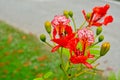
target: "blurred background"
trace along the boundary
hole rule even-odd
[[[36,77],[40,77],[44,75],[47,72],[52,70],[56,75],[52,76],[52,80],[59,80],[58,76],[59,77],[63,75],[61,71],[60,72],[57,68],[59,67],[58,62],[59,64],[59,60],[56,59],[60,58],[56,55],[50,54],[50,48],[46,46],[42,43],[39,40],[39,35],[43,33],[46,34],[44,27],[44,22],[47,20],[51,21],[53,19],[54,15],[63,14],[61,13],[65,10],[71,10],[73,11],[77,26],[79,26],[82,22],[84,18],[81,12],[84,8],[87,12],[91,11],[94,6],[102,6],[106,4],[106,3],[110,4],[110,8],[108,12],[108,14],[112,14],[114,18],[114,22],[106,27],[104,27],[103,35],[104,33],[105,35],[105,41],[109,41],[111,44],[111,49],[108,54],[101,58],[98,62],[101,65],[97,68],[100,68],[106,71],[112,70],[117,74],[120,69],[120,43],[119,45],[120,37],[120,8],[120,0],[68,0],[18,0],[0,0],[0,80],[32,80]],[[58,70],[60,74],[57,74]]]

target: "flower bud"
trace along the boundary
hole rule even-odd
[[[46,36],[43,34],[40,35],[40,40],[44,42],[46,42]]]
[[[51,22],[47,21],[44,23],[44,25],[46,30],[50,35],[51,31]]]
[[[73,12],[72,11],[68,11],[70,12],[68,13],[71,18],[73,17]]]
[[[109,42],[105,42],[101,45],[100,56],[103,56],[109,51],[110,47],[110,43]]]
[[[69,18],[68,12],[69,13],[67,10],[64,10],[63,13],[64,16],[66,16],[66,18]]]
[[[91,13],[87,13],[86,15],[87,19],[90,19],[91,15]]]
[[[104,36],[102,35],[100,35],[98,39],[98,42],[102,42],[104,40]]]
[[[97,35],[99,35],[102,31],[102,27],[97,27],[96,34]]]

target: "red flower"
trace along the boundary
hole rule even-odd
[[[113,21],[113,17],[111,16],[106,16],[103,23],[104,25],[108,25],[107,24],[112,22]]]
[[[83,29],[78,30],[78,32],[77,32],[79,40],[82,46],[82,52],[84,56],[85,52],[85,51],[87,47],[94,43],[94,35],[93,31],[87,28],[83,28]]]
[[[75,38],[69,41],[69,43],[67,43],[66,49],[67,47],[70,51],[71,56],[70,57],[70,62],[74,64],[83,64],[87,66],[88,68],[92,68],[91,64],[90,64],[86,61],[90,58],[93,58],[94,56],[90,54],[89,50],[86,51],[86,48],[91,45],[94,41],[94,35],[92,31],[86,28],[85,28],[78,30],[78,38]],[[82,50],[80,51],[77,47],[78,42],[80,42],[82,45]]]
[[[56,51],[59,47],[64,47],[65,48],[70,47],[68,45],[73,38],[74,40],[75,35],[75,34],[73,33],[69,34],[60,38],[55,39],[57,38],[51,40],[57,44],[57,46],[53,47],[52,52]]]
[[[70,50],[70,54],[72,57],[72,51],[77,51],[77,45],[79,41],[79,39],[78,38],[74,38],[70,40],[66,47],[67,48]]]
[[[68,25],[70,21],[70,20],[65,17],[66,16],[60,15],[56,15],[52,21],[51,23],[54,28],[53,33],[53,37],[55,38],[58,33],[59,38],[60,36],[61,38],[64,34],[66,26],[68,26]]]
[[[89,19],[84,10],[82,11],[85,18],[88,23],[88,25],[89,27],[94,26],[102,26],[104,24],[105,25],[112,22],[113,20],[112,16],[110,16],[110,21],[107,16],[106,18],[105,16],[110,6],[107,4],[104,6],[100,6],[94,7],[92,12],[90,16],[90,17]],[[101,19],[104,18],[103,22],[101,22]],[[105,20],[107,17],[107,21]]]
[[[56,43],[57,45],[54,47],[53,48],[51,51],[54,52],[55,51],[60,47],[68,48],[67,47],[68,43],[70,43],[70,41],[74,38],[75,34],[75,33],[72,32],[72,30],[71,26],[68,25],[70,21],[70,20],[66,18],[66,17],[62,15],[57,15],[59,16],[55,16],[51,23],[52,23],[53,27],[54,27],[53,32],[53,37],[52,41]]]
[[[93,68],[91,67],[93,66],[86,61],[90,58],[91,58],[95,57],[88,52],[86,56],[82,54],[84,53],[79,50],[77,50],[74,55],[73,54],[70,58],[71,63],[76,64],[81,64],[79,63],[86,65],[86,67],[91,68]]]
[[[65,36],[61,38],[56,39],[52,39],[52,41],[58,44],[58,45],[53,48],[52,51],[52,52],[56,51],[59,47],[67,47],[68,43],[74,38],[75,34],[71,34],[66,36]]]
[[[107,4],[104,6],[100,6],[102,7],[98,6],[93,8],[93,12],[101,17],[105,16],[107,12],[110,7],[110,6],[111,5]]]

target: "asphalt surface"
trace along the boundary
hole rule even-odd
[[[74,15],[76,22],[78,26],[82,23],[83,19],[83,14],[82,16],[81,10],[86,9],[84,10],[89,11],[95,6],[106,5],[104,4],[109,3],[111,7],[108,13],[109,14],[113,15],[114,19],[114,22],[106,27],[104,27],[105,41],[109,41],[111,44],[111,49],[108,54],[101,58],[101,59],[97,61],[100,62],[100,68],[105,69],[112,69],[117,72],[119,70],[120,70],[120,33],[120,3],[111,1],[112,0],[104,0],[106,1],[100,0],[0,0],[0,20],[6,21],[8,23],[16,27],[21,30],[25,31],[27,33],[31,32],[36,35],[38,36],[42,33],[46,34],[43,24],[44,26],[44,21],[48,20],[52,20],[54,16],[54,15],[61,14],[63,10],[71,10],[73,11],[75,15]]]

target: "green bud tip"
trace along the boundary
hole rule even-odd
[[[46,30],[50,35],[51,31],[51,22],[47,21],[44,23],[44,25]]]
[[[43,34],[40,35],[40,40],[44,42],[46,42],[46,36]]]
[[[71,18],[73,17],[73,12],[72,11],[68,11],[70,12],[68,13]]]
[[[110,43],[109,42],[105,42],[101,45],[100,56],[103,56],[109,51],[110,47]]]
[[[69,19],[69,14],[68,16],[69,11],[65,10],[63,12],[64,17],[65,15],[67,19],[68,17]]]
[[[104,40],[104,36],[102,35],[100,35],[98,39],[98,42],[102,42]]]
[[[90,19],[91,15],[90,11],[89,13],[86,14],[87,19]]]
[[[101,27],[97,27],[96,34],[97,35],[99,35],[102,31],[102,27],[100,26]]]

